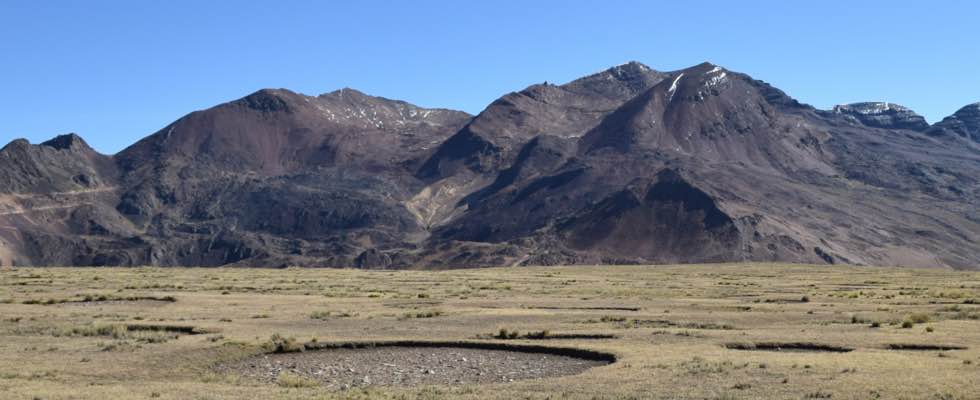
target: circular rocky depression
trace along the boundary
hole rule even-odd
[[[578,349],[492,343],[439,343],[393,342],[387,343],[334,345],[309,344],[304,352],[264,354],[216,366],[217,372],[237,374],[247,379],[274,384],[297,379],[331,388],[344,389],[353,387],[484,384],[513,382],[519,380],[575,375],[594,367],[610,364],[616,359],[610,354]]]

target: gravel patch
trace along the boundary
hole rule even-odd
[[[282,373],[303,377],[320,383],[325,386],[340,389],[364,386],[402,386],[480,384],[511,382],[518,380],[542,378],[580,374],[590,368],[608,364],[608,361],[593,360],[562,355],[490,349],[447,347],[421,347],[381,346],[383,347],[341,348],[282,354],[267,354],[215,367],[218,372],[235,373],[260,382],[276,383]]]

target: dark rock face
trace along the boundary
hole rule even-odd
[[[919,131],[927,130],[930,126],[923,117],[917,114],[908,108],[895,104],[880,102],[864,102],[844,105],[839,105],[834,107],[833,111],[851,118],[866,126],[887,129],[905,129]]]
[[[276,267],[449,268],[515,265],[768,261],[933,266],[973,269],[980,267],[980,106],[971,105],[931,127],[907,108],[883,103],[860,103],[823,111],[807,106],[760,80],[707,63],[678,71],[658,72],[634,61],[562,85],[540,84],[503,96],[475,117],[457,111],[423,108],[346,89],[314,97],[271,88],[184,117],[113,156],[97,154],[77,135],[65,135],[36,146],[19,139],[0,149],[0,229],[0,265],[163,265]]]
[[[980,143],[980,102],[965,106],[952,115],[935,124],[928,132],[931,136],[957,136],[967,139],[976,143]]]
[[[451,176],[464,168],[478,174],[491,173],[510,164],[522,144],[538,135],[547,135],[565,138],[575,138],[583,135],[600,121],[603,116],[638,94],[660,82],[666,75],[636,62],[632,62],[558,86],[548,84],[534,85],[519,92],[510,93],[495,101],[476,117],[462,130],[441,145],[417,173],[420,178],[431,180]]]
[[[578,250],[600,250],[605,253],[638,256],[658,263],[723,261],[732,259],[737,253],[733,251],[739,240],[739,233],[732,219],[720,209],[709,195],[692,186],[671,169],[663,169],[657,176],[657,181],[644,190],[634,187],[615,193],[561,226],[561,231],[568,237],[569,247]]]
[[[112,180],[117,172],[111,158],[96,153],[77,135],[69,134],[57,137],[40,145],[33,145],[22,139],[15,140],[0,150],[0,193],[14,194],[19,193],[33,193],[42,194],[54,191],[76,191],[96,188],[102,186],[99,178],[104,177],[108,180]]]

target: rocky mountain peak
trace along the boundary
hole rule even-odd
[[[928,130],[928,134],[934,136],[951,136],[953,135],[971,140],[980,144],[980,103],[974,103],[963,107],[958,110],[952,115],[935,124]]]
[[[257,111],[266,112],[288,112],[292,110],[291,102],[296,100],[302,96],[286,89],[261,89],[241,99],[232,102],[232,104],[238,104]]]
[[[748,77],[709,63],[703,63],[693,67],[671,72],[659,83],[629,101],[609,115],[582,139],[583,150],[591,151],[606,147],[615,148],[621,151],[630,151],[634,148],[660,149],[666,151],[688,154],[706,152],[725,154],[731,150],[731,143],[723,144],[729,149],[720,153],[701,145],[723,138],[737,138],[752,135],[760,135],[769,130],[768,116],[772,111],[762,106],[764,97]]]
[[[356,89],[348,87],[343,88],[339,89],[319,95],[318,97],[323,98],[333,98],[340,99],[357,100],[361,100],[374,97],[366,94]]]
[[[29,141],[23,138],[19,138],[13,140],[4,146],[0,151],[1,152],[10,152],[14,151],[18,149],[25,149],[30,148],[31,145]]]
[[[560,86],[564,89],[573,92],[593,96],[597,94],[606,98],[624,101],[650,88],[664,79],[665,74],[638,62],[631,61],[572,81]]]
[[[666,90],[666,94],[669,102],[673,101],[679,92],[685,93],[679,98],[685,98],[699,101],[703,100],[709,95],[717,95],[723,90],[731,87],[730,81],[732,77],[730,73],[722,67],[706,62],[696,66],[672,73],[672,77],[667,79],[670,83]]]
[[[980,120],[980,101],[963,107],[953,114],[962,119],[976,120]]]
[[[624,80],[629,80],[655,71],[651,67],[636,61],[628,61],[628,62],[610,68],[605,71],[617,79]]]
[[[885,102],[860,102],[835,106],[833,112],[847,117],[866,126],[887,129],[906,129],[918,131],[924,131],[930,127],[924,118],[908,108],[897,104]]]
[[[91,147],[79,136],[74,133],[67,133],[69,134],[60,135],[40,144],[45,146],[60,150],[92,151]]]

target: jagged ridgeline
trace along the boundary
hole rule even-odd
[[[76,135],[63,135],[37,146],[17,139],[0,150],[0,251],[1,265],[110,265],[410,268],[448,268],[517,265],[770,261],[979,268],[980,257],[980,104],[972,104],[932,126],[908,108],[888,103],[855,103],[823,111],[799,102],[764,82],[709,63],[664,73],[633,61],[562,85],[540,84],[500,97],[475,117],[459,111],[424,108],[347,89],[312,97],[281,89],[259,91],[241,99],[191,113],[113,156],[98,154]]]

